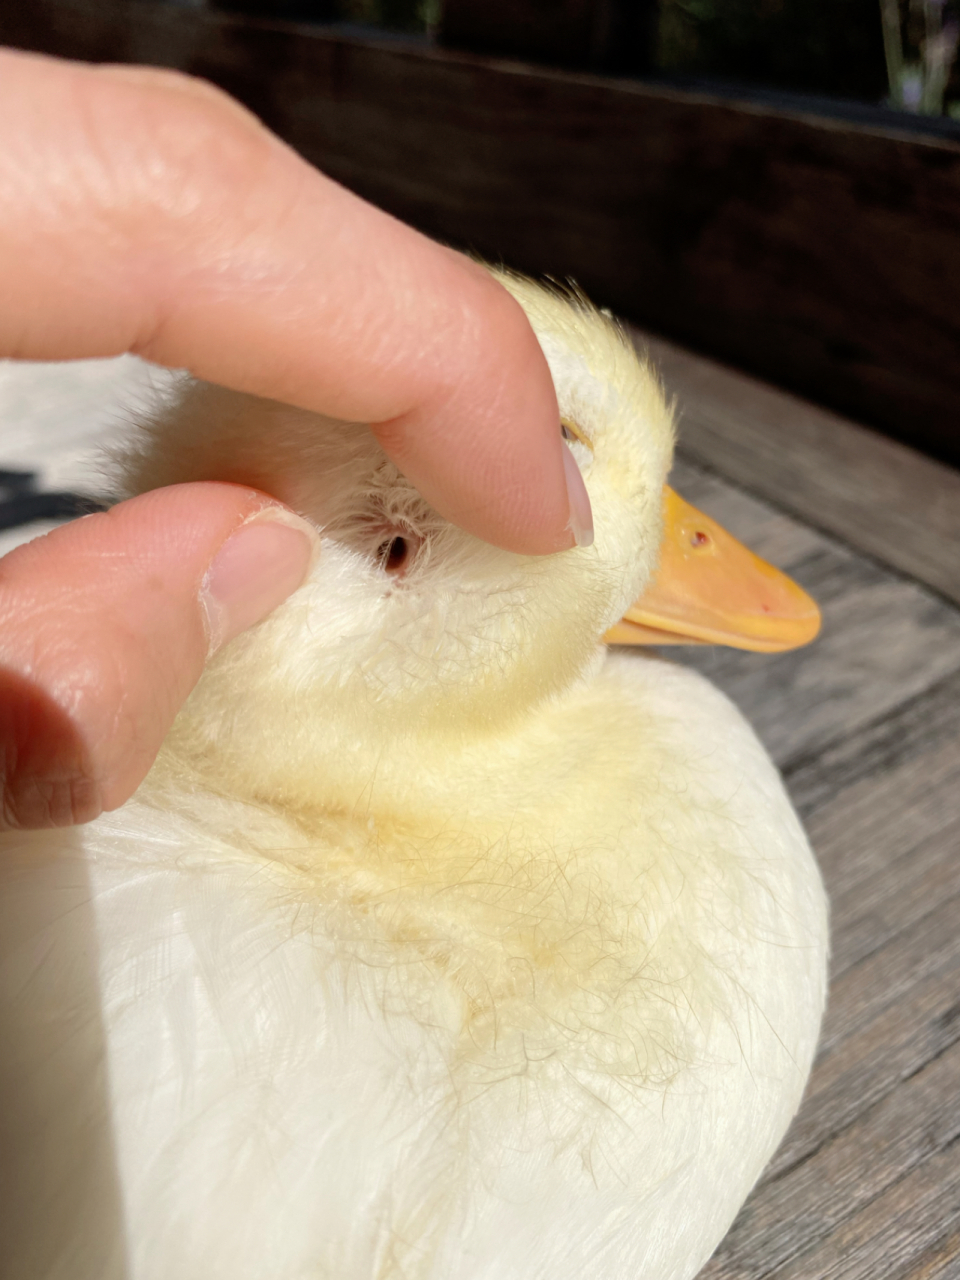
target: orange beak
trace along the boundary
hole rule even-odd
[[[815,602],[787,576],[752,553],[714,521],[695,509],[666,485],[664,492],[664,533],[659,570],[650,588],[604,636],[606,643],[626,645],[717,644],[764,653],[778,653],[810,643],[820,630],[820,612]]]

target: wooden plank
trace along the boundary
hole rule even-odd
[[[122,0],[36,0],[0,8],[0,39],[17,46],[84,58],[154,62],[203,75],[234,93],[310,159],[356,191],[432,234],[534,273],[575,276],[595,297],[642,323],[805,392],[946,457],[960,459],[956,422],[960,405],[960,242],[955,231],[960,197],[960,142],[950,121],[920,135],[904,117],[820,118],[799,110],[490,60],[397,42],[360,40],[318,29],[286,27],[198,9]]]
[[[441,7],[439,35],[442,44],[476,53],[522,58],[557,66],[629,73],[652,69],[659,7],[657,0],[444,0]]]
[[[832,900],[836,965],[820,1051],[803,1106],[779,1152],[704,1275],[707,1280],[832,1277],[953,1275],[960,1266],[960,1241],[951,1225],[960,1206],[960,1115],[955,1102],[960,1083],[960,867],[960,677],[956,677],[810,761],[792,779],[815,801],[808,823]],[[892,1256],[897,1266],[870,1272],[878,1257]],[[824,774],[836,781],[828,795]]]
[[[960,1117],[955,1102],[960,1086],[960,705],[960,612],[876,563],[845,548],[681,456],[671,477],[679,489],[767,556],[794,573],[824,601],[825,641],[777,660],[708,650],[683,654],[735,697],[787,765],[786,782],[803,815],[822,867],[831,901],[833,948],[831,992],[821,1045],[803,1105],[789,1133],[701,1280],[820,1280],[824,1277],[945,1277],[960,1274]],[[796,460],[784,435],[785,465]]]
[[[685,449],[682,434],[670,477],[670,483],[689,501],[713,515],[760,555],[788,571],[824,547],[825,540],[821,533],[781,509],[776,503],[750,493],[733,477],[724,477],[694,461]],[[674,387],[668,387],[669,393],[674,394]]]
[[[869,1109],[875,1100],[900,1086],[904,1077],[912,1076],[960,1038],[957,1007],[960,976],[959,900],[955,897],[933,903],[925,915],[833,981],[816,1068],[809,1087],[810,1115],[803,1107],[792,1134],[777,1159],[773,1170],[796,1163],[798,1148],[819,1145],[824,1136],[841,1132],[848,1120]],[[913,1029],[913,1041],[900,1042],[900,1030],[887,1042],[892,1059],[900,1055],[901,1074],[893,1074],[890,1066],[881,1064],[873,1074],[872,1085],[866,1071],[862,1094],[857,1072],[877,1049],[883,1051],[877,1026],[890,1030],[897,1019],[903,1019],[902,1035]]]
[[[918,836],[941,820],[943,810],[935,804],[936,795],[944,795],[946,813],[954,812],[949,785],[954,750],[960,742],[960,681],[954,675],[933,686],[923,695],[901,705],[895,714],[882,716],[858,731],[852,731],[840,742],[795,764],[786,775],[795,804],[808,823],[817,822],[825,839],[842,838],[842,818],[832,830],[829,826],[834,806],[843,814],[855,811],[858,805],[871,812],[873,783],[878,776],[895,776],[898,787],[905,784],[904,772],[909,770],[915,775],[918,815],[926,826],[912,829]],[[845,849],[841,855],[843,865],[835,869],[836,877],[850,872],[852,851]]]
[[[953,902],[960,921],[960,816],[955,816],[933,835],[918,840],[910,829],[915,825],[912,812],[909,822],[898,824],[899,840],[890,839],[876,846],[869,871],[860,882],[846,889],[832,887],[831,904],[835,935],[832,972],[838,978],[900,931],[922,921],[936,903]],[[951,786],[960,786],[960,771],[954,769],[949,780]],[[886,783],[894,788],[897,780],[888,778]]]
[[[801,1112],[771,1167],[770,1177],[799,1161],[960,1038],[960,930],[960,858],[960,702],[955,697],[960,680],[954,679],[953,689],[939,691],[955,730],[947,751],[934,735],[923,752],[910,751],[908,760],[895,760],[844,788],[821,812],[832,820],[826,825],[811,820],[807,826],[822,866],[831,901],[833,945],[831,995],[817,1062]],[[855,756],[861,734],[843,745]]]
[[[853,734],[788,776],[788,784],[807,812],[807,827],[822,867],[831,903],[833,947],[831,995],[817,1063],[801,1112],[767,1173],[770,1178],[797,1163],[960,1038],[960,954],[957,924],[960,912],[960,678],[956,676],[862,731]]]
[[[666,389],[678,400],[681,452],[791,512],[813,527],[826,531],[960,603],[960,473],[887,438],[747,376],[648,335],[636,335],[660,369]]]
[[[830,1140],[960,1039],[960,1013],[956,989],[944,978],[956,978],[956,972],[949,968],[926,977],[911,988],[910,999],[890,1006],[844,1043],[842,1052],[821,1054],[801,1109],[784,1141],[764,1175],[763,1182],[773,1181],[812,1155],[825,1141]]]
[[[712,478],[681,458],[671,476],[678,489],[758,552],[789,572],[819,601],[824,617],[822,636],[807,648],[772,657],[713,647],[668,650],[673,659],[695,667],[717,684],[742,708],[778,764],[789,771],[813,753],[867,725],[960,670],[960,612],[914,584],[808,528],[726,482]]]
[[[841,1226],[815,1250],[801,1256],[796,1262],[769,1274],[779,1280],[878,1280],[956,1280],[960,1255],[960,1165],[955,1148],[946,1147],[887,1190]]]
[[[884,944],[887,939],[957,891],[960,861],[957,857],[957,821],[960,816],[960,706],[957,700],[958,681],[954,677],[912,705],[918,708],[947,697],[954,736],[950,742],[938,742],[935,727],[926,750],[898,757],[900,744],[894,745],[890,762],[870,761],[869,748],[866,763],[869,773],[841,792],[805,820],[830,889],[835,915],[833,973],[838,978]],[[883,726],[893,739],[900,730],[906,737],[910,731],[904,714],[887,717]],[[841,746],[852,756],[867,735],[855,735]],[[795,777],[787,778],[792,794],[797,795]],[[840,755],[838,748],[827,754]]]
[[[747,1202],[728,1236],[701,1274],[701,1280],[760,1280],[760,1276],[820,1279],[825,1273],[807,1264],[809,1256],[843,1231],[884,1193],[898,1195],[897,1186],[931,1159],[942,1155],[954,1186],[960,1174],[956,1150],[948,1150],[960,1131],[955,1095],[960,1075],[960,1043],[955,1044],[867,1113],[793,1169],[759,1188]],[[939,1220],[913,1221],[924,1241],[937,1231]],[[833,1276],[849,1276],[857,1261],[845,1252]]]

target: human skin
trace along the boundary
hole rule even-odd
[[[17,122],[0,143],[0,357],[52,360],[109,356],[129,351],[205,379],[340,418],[370,423],[385,449],[441,514],[488,541],[531,555],[561,551],[590,536],[589,504],[578,472],[561,441],[557,404],[546,363],[521,308],[482,268],[376,210],[310,167],[236,103],[204,82],[148,68],[95,67],[0,50],[0,118]],[[302,582],[319,547],[314,530],[263,494],[235,485],[198,484],[155,491],[54,531],[0,560],[0,827],[36,827],[85,821],[122,803],[139,784],[211,650],[263,617]]]

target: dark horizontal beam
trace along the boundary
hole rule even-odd
[[[640,323],[875,425],[946,460],[960,464],[960,142],[951,137],[914,135],[888,125],[845,122],[626,81],[558,72],[396,41],[351,38],[326,29],[270,24],[208,11],[115,0],[34,0],[0,9],[0,41],[66,56],[163,64],[206,77],[235,94],[308,158],[358,193],[437,237],[535,274],[574,276],[594,297]]]
[[[654,46],[660,0],[442,0],[439,35],[442,44],[476,53],[527,59],[559,67],[628,74],[648,72],[654,65]]]

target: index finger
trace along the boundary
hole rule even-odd
[[[0,54],[0,113],[19,122],[0,146],[0,355],[37,359],[65,359],[133,351],[161,364],[188,368],[201,378],[340,418],[372,423],[387,451],[440,513],[481,537],[514,550],[540,554],[570,547],[589,521],[589,506],[577,468],[564,458],[556,399],[544,356],[519,305],[484,270],[372,207],[310,167],[238,105],[210,86],[170,73],[137,68],[97,68],[5,51]]]

